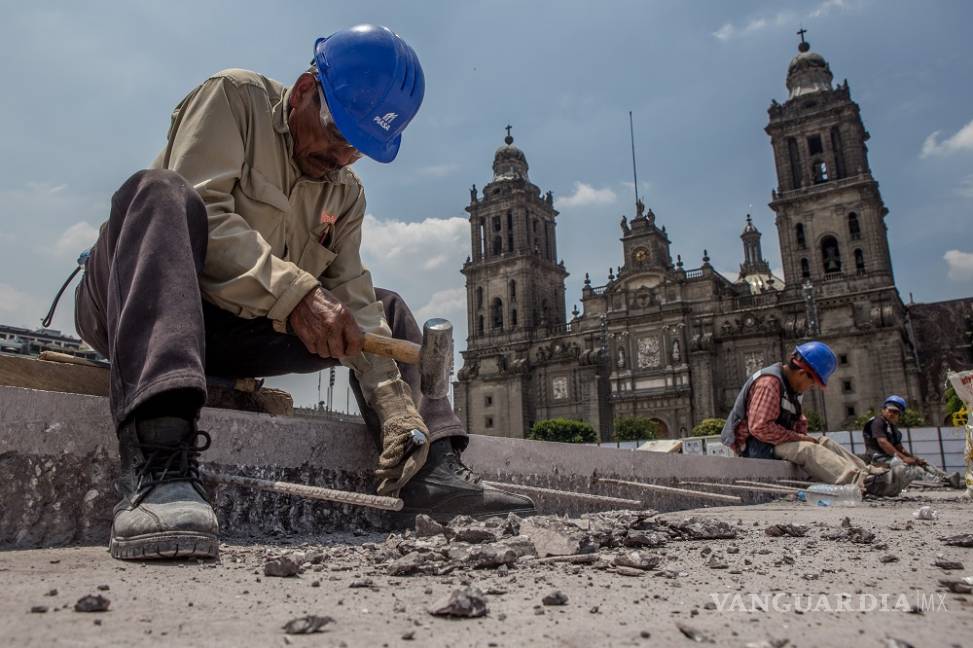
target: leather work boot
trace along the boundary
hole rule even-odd
[[[503,491],[480,483],[480,477],[462,463],[449,438],[438,440],[431,445],[428,458],[421,470],[404,486],[400,494],[405,506],[394,518],[403,524],[412,524],[417,514],[425,514],[440,522],[447,522],[457,515],[466,515],[479,519],[513,513],[521,516],[532,515],[537,513],[533,501],[527,497]]]
[[[124,423],[119,431],[119,450],[122,471],[115,487],[122,499],[115,507],[109,548],[112,556],[118,559],[164,559],[197,557],[214,558],[218,555],[218,521],[199,479],[198,470],[198,455],[211,444],[207,432],[197,431],[194,423],[181,418],[164,417]],[[204,440],[202,446],[195,445],[200,437]]]
[[[906,465],[895,465],[885,472],[879,475],[869,475],[864,481],[866,493],[878,497],[894,497],[900,494],[909,484],[912,480]]]

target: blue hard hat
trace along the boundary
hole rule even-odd
[[[892,395],[884,400],[883,407],[887,406],[891,404],[896,406],[900,411],[904,412],[907,408],[907,401],[900,396],[896,395]]]
[[[365,24],[342,30],[316,41],[314,59],[323,91],[336,126],[344,138],[360,152],[377,161],[387,163],[395,159],[400,145],[402,132],[418,111],[424,95],[424,75],[415,51],[398,36],[386,27]]]
[[[794,354],[804,361],[812,370],[822,385],[826,386],[829,378],[834,372],[837,366],[837,359],[834,353],[828,345],[819,341],[812,341],[800,345],[795,348]]]

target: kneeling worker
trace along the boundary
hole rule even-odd
[[[872,464],[890,464],[896,456],[903,464],[925,466],[926,462],[922,459],[913,455],[902,446],[902,434],[897,426],[901,416],[907,406],[905,399],[896,395],[891,395],[885,400],[880,414],[868,420],[863,429],[863,434],[867,454]]]
[[[814,480],[831,484],[857,483],[864,493],[882,496],[895,496],[908,484],[901,466],[890,470],[871,468],[863,461],[827,437],[816,438],[809,436],[807,419],[802,412],[802,395],[816,386],[825,387],[837,364],[833,351],[824,342],[812,341],[797,346],[786,362],[772,365],[755,372],[744,384],[722,431],[721,440],[739,456],[751,458],[784,459],[802,467]]]

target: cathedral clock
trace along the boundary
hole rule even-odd
[[[636,247],[633,253],[634,260],[638,263],[645,263],[648,259],[649,253],[647,248],[643,247]]]

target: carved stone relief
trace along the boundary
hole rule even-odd
[[[657,337],[646,337],[638,339],[638,368],[642,369],[658,367],[661,365],[661,355],[660,342]]]

